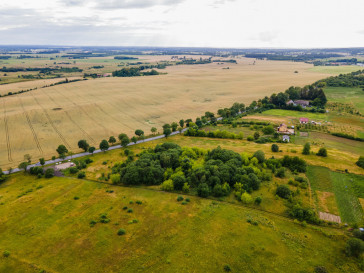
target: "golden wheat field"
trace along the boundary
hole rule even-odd
[[[0,167],[5,168],[18,165],[23,159],[24,154],[31,154],[35,162],[41,157],[49,158],[56,154],[55,149],[61,143],[74,152],[78,152],[77,141],[84,138],[91,144],[97,147],[100,141],[112,135],[116,136],[123,132],[132,136],[136,129],[143,129],[147,135],[152,127],[160,128],[165,123],[201,116],[206,111],[216,112],[218,108],[227,107],[236,101],[248,104],[253,100],[275,92],[283,91],[291,85],[302,86],[328,76],[326,74],[310,71],[311,65],[302,63],[270,61],[258,61],[253,65],[254,60],[239,58],[237,64],[222,64],[186,65],[172,66],[160,71],[168,74],[159,76],[124,78],[103,78],[71,83],[39,89],[18,95],[0,98]]]

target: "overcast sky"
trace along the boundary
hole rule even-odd
[[[172,0],[12,0],[0,2],[0,44],[66,45],[161,46],[234,47],[238,48],[255,47],[364,47],[364,0]]]

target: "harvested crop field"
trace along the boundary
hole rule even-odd
[[[63,144],[74,152],[78,151],[77,142],[81,139],[85,139],[91,144],[97,146],[102,139],[124,132],[131,136],[136,129],[142,129],[148,134],[152,126],[160,129],[163,124],[184,119],[197,117],[209,110],[215,112],[221,107],[228,107],[234,102],[241,102],[248,104],[255,99],[261,98],[274,92],[283,91],[291,85],[302,86],[328,76],[320,73],[310,71],[311,65],[301,63],[269,61],[257,61],[254,66],[252,60],[238,59],[238,64],[229,64],[181,65],[169,67],[161,71],[169,74],[157,76],[126,78],[105,78],[65,84],[36,90],[23,94],[1,98],[0,109],[0,166],[4,168],[17,165],[23,159],[23,154],[32,154],[34,161],[41,157],[48,158],[56,154],[55,149],[59,144]],[[231,69],[221,69],[227,67]]]

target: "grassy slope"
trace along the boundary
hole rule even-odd
[[[328,87],[324,89],[325,94],[330,102],[337,102],[353,104],[357,109],[362,110],[364,109],[364,91],[360,88],[355,88],[335,87]]]
[[[315,191],[330,192],[335,194],[336,203],[343,222],[352,223],[362,223],[364,220],[364,214],[358,198],[362,198],[363,194],[364,182],[363,176],[333,172],[326,168],[315,166],[309,166],[307,174],[311,184],[312,189]]]
[[[348,73],[360,70],[361,68],[358,66],[354,66],[355,65],[351,66],[316,66],[310,69],[311,71],[319,73],[336,74],[341,74]]]
[[[10,180],[0,186],[1,205],[0,210],[1,221],[0,225],[1,235],[0,240],[1,250],[9,250],[12,255],[8,258],[0,258],[0,271],[36,272],[40,269],[61,272],[222,272],[224,264],[229,264],[234,272],[280,272],[289,267],[291,272],[312,272],[315,265],[323,265],[331,272],[357,272],[358,268],[352,260],[343,255],[344,239],[341,235],[332,239],[309,227],[305,228],[286,220],[277,217],[259,213],[237,206],[192,197],[190,203],[184,206],[176,201],[176,194],[129,188],[110,186],[73,178],[36,179],[20,174],[12,175]],[[93,227],[88,226],[91,219],[97,220],[101,213],[107,213],[112,222],[105,224],[98,223]],[[341,234],[339,230],[331,229],[324,229],[326,234]],[[127,233],[123,236],[116,236],[118,228],[125,228]],[[128,213],[121,208],[124,206],[133,207],[134,213]],[[130,200],[141,200],[143,205],[129,204]],[[139,224],[126,224],[130,219],[139,219]],[[247,218],[258,222],[258,227],[247,223]],[[31,188],[34,190],[19,198],[17,196]],[[106,189],[113,189],[114,193],[106,193]],[[81,199],[74,200],[75,195]]]

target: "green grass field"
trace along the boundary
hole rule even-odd
[[[358,198],[363,198],[364,181],[363,176],[334,172],[326,168],[315,166],[309,166],[307,176],[310,180],[311,186],[314,191],[330,192],[335,194],[335,198],[342,221],[348,223],[363,223],[364,217],[363,211]]]
[[[336,102],[347,103],[354,105],[356,109],[363,111],[364,107],[364,91],[360,88],[335,87],[326,87],[324,90],[325,94],[327,97],[328,101],[332,102]]]
[[[240,206],[190,196],[191,201],[186,206],[176,201],[177,194],[161,192],[144,189],[112,186],[89,181],[70,178],[37,179],[27,175],[17,174],[11,176],[10,180],[0,185],[0,231],[0,251],[10,250],[10,257],[0,257],[0,272],[39,272],[43,269],[47,272],[223,272],[224,265],[229,265],[233,272],[281,272],[290,267],[290,272],[313,272],[315,266],[325,266],[329,272],[358,272],[357,262],[343,254],[346,237],[339,229],[304,227],[282,218],[251,210]],[[97,223],[91,228],[90,221],[98,221],[101,214],[106,214],[110,222],[106,223]],[[118,237],[117,231],[123,227],[127,233]],[[132,213],[122,210],[124,206],[134,209]],[[258,225],[247,223],[249,218]],[[137,223],[127,223],[134,219],[138,220]],[[143,201],[141,205],[135,204],[137,200]]]
[[[310,119],[324,121],[322,120],[327,120],[327,114],[318,113],[302,112],[289,110],[275,109],[270,109],[272,110],[264,111],[261,115],[265,116],[269,116],[288,117],[298,119],[302,117],[306,117]]]
[[[310,71],[319,73],[334,74],[341,74],[348,73],[360,70],[360,66],[356,66],[352,65],[354,66],[315,66],[310,69]]]

